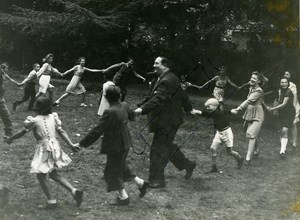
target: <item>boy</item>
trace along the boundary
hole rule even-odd
[[[33,64],[33,69],[23,81],[24,82],[17,84],[20,86],[25,84],[24,93],[24,95],[22,99],[18,101],[13,102],[13,110],[15,111],[18,105],[19,105],[24,102],[25,102],[30,98],[29,104],[27,109],[30,110],[32,110],[35,99],[36,93],[35,86],[37,77],[36,73],[40,70],[40,66],[38,63],[34,63],[36,64]]]
[[[129,149],[132,145],[132,142],[129,130],[127,125],[128,121],[134,119],[134,113],[129,107],[127,103],[120,102],[120,88],[114,85],[112,85],[107,88],[105,97],[108,101],[110,106],[103,114],[99,121],[98,125],[91,130],[77,145],[83,147],[87,147],[94,143],[103,133],[104,135],[102,143],[101,153],[107,155],[107,162],[105,167],[104,174],[108,192],[113,191],[118,191],[119,195],[117,198],[116,205],[129,205],[130,200],[128,195],[124,188],[124,181],[129,179],[134,181],[139,188],[141,199],[145,194],[149,184],[142,179],[133,174],[129,168],[126,161]]]
[[[2,63],[0,66],[0,116],[4,124],[4,126],[5,136],[8,137],[13,135],[12,124],[11,115],[9,111],[5,102],[4,95],[4,90],[5,92],[3,81],[6,78],[10,80],[12,82],[16,84],[18,84],[15,80],[11,79],[7,74],[8,68],[9,68],[8,63]]]
[[[202,111],[194,110],[194,114],[200,114],[206,117],[209,117],[213,119],[216,130],[217,130],[211,146],[210,149],[211,149],[212,157],[212,167],[210,171],[207,173],[218,172],[217,166],[216,163],[217,153],[216,151],[220,144],[226,144],[227,154],[234,157],[237,161],[237,169],[241,169],[243,162],[243,157],[237,152],[232,150],[233,144],[233,134],[228,120],[227,115],[232,113],[229,111],[224,111],[220,110],[220,104],[218,100],[214,98],[211,98],[206,101],[205,106],[207,111]]]

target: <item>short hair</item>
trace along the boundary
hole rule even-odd
[[[107,88],[106,92],[105,97],[108,101],[109,103],[116,102],[120,99],[121,93],[121,91],[119,87],[115,85],[111,85]]]
[[[51,53],[47,54],[43,59],[43,62],[48,62],[51,57],[53,58],[55,56]]]
[[[41,65],[38,63],[34,63],[32,67],[34,69],[37,65]]]
[[[291,76],[289,77],[292,78],[293,74],[291,72],[287,71],[285,71],[284,74],[287,73]]]
[[[288,82],[288,86],[290,86],[290,82],[289,78],[282,76],[284,77],[280,77],[279,81],[279,85],[280,87],[280,83],[282,79],[286,79]]]
[[[214,98],[211,98],[207,100],[204,105],[206,106],[210,105],[219,106],[219,101],[218,100]]]
[[[39,115],[47,115],[52,113],[52,104],[50,100],[46,95],[43,95],[38,98],[37,99],[34,105],[34,106],[33,110]]]
[[[77,59],[79,60],[76,61],[77,65],[78,63],[79,65],[82,60],[86,60],[86,58],[85,57],[81,57]]]
[[[169,68],[171,68],[172,64],[170,60],[167,58],[163,56],[159,56],[161,59],[161,64]]]

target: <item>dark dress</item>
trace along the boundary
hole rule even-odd
[[[289,99],[286,106],[282,108],[278,109],[279,117],[279,122],[281,127],[286,127],[288,128],[292,126],[294,118],[295,118],[295,109],[293,105],[293,95],[292,91],[288,88],[285,90],[281,89],[280,91],[279,89],[279,96],[278,98],[279,104],[282,104],[285,97],[288,97]]]

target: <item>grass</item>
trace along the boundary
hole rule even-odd
[[[184,180],[184,172],[179,172],[173,165],[169,164],[166,169],[167,188],[149,191],[143,199],[139,199],[137,190],[134,184],[127,184],[126,188],[130,194],[132,203],[127,207],[116,207],[109,204],[115,199],[116,193],[106,193],[106,184],[102,178],[106,157],[99,153],[101,141],[97,141],[93,146],[73,155],[65,144],[61,142],[64,151],[68,153],[73,161],[70,165],[59,172],[77,187],[85,190],[83,206],[77,209],[69,193],[51,180],[51,188],[59,202],[59,209],[50,211],[37,209],[37,205],[45,203],[45,198],[35,176],[29,173],[30,164],[34,151],[35,141],[31,132],[11,145],[1,144],[0,165],[0,181],[8,186],[12,192],[9,207],[0,211],[0,219],[28,219],[32,220],[49,219],[206,219],[296,219],[300,219],[300,175],[299,171],[300,157],[300,149],[295,150],[289,149],[285,160],[279,159],[279,138],[272,128],[272,122],[265,122],[270,125],[262,129],[261,154],[253,162],[252,166],[237,170],[235,161],[227,155],[224,146],[218,150],[218,167],[224,173],[212,174],[203,173],[210,169],[210,153],[209,148],[214,135],[210,120],[200,117],[187,116],[176,137],[176,142],[182,146],[182,150],[188,158],[196,161],[197,166],[191,180]],[[80,97],[71,96],[61,102],[60,106],[55,109],[62,121],[64,128],[74,142],[78,142],[97,121],[98,97],[100,93],[94,90],[87,95],[87,102],[93,106],[85,108],[80,107]],[[149,169],[149,148],[152,138],[145,127],[146,117],[137,117],[136,122],[129,124],[134,143],[134,147],[127,158],[138,175],[147,180]],[[232,118],[232,127],[235,137],[235,149],[245,155],[247,148],[242,127],[241,115]],[[14,131],[22,130],[22,124],[26,117],[35,113],[26,111],[27,103],[18,107],[17,111],[11,112],[14,124]],[[5,98],[10,109],[14,100],[23,95],[23,89],[7,83]],[[127,101],[133,109],[148,91],[145,85],[144,90],[133,88],[129,89]],[[55,81],[56,90],[54,95],[56,99],[62,94],[66,86],[66,82]],[[195,108],[201,108],[205,100],[194,95],[191,97]],[[138,138],[141,133],[145,139]],[[3,128],[0,133],[3,138]]]

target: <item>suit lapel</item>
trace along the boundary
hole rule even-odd
[[[162,77],[159,77],[152,89],[151,94],[150,92],[150,96],[153,95],[154,92],[159,85],[161,81],[169,72],[167,72],[162,75],[160,76]]]

